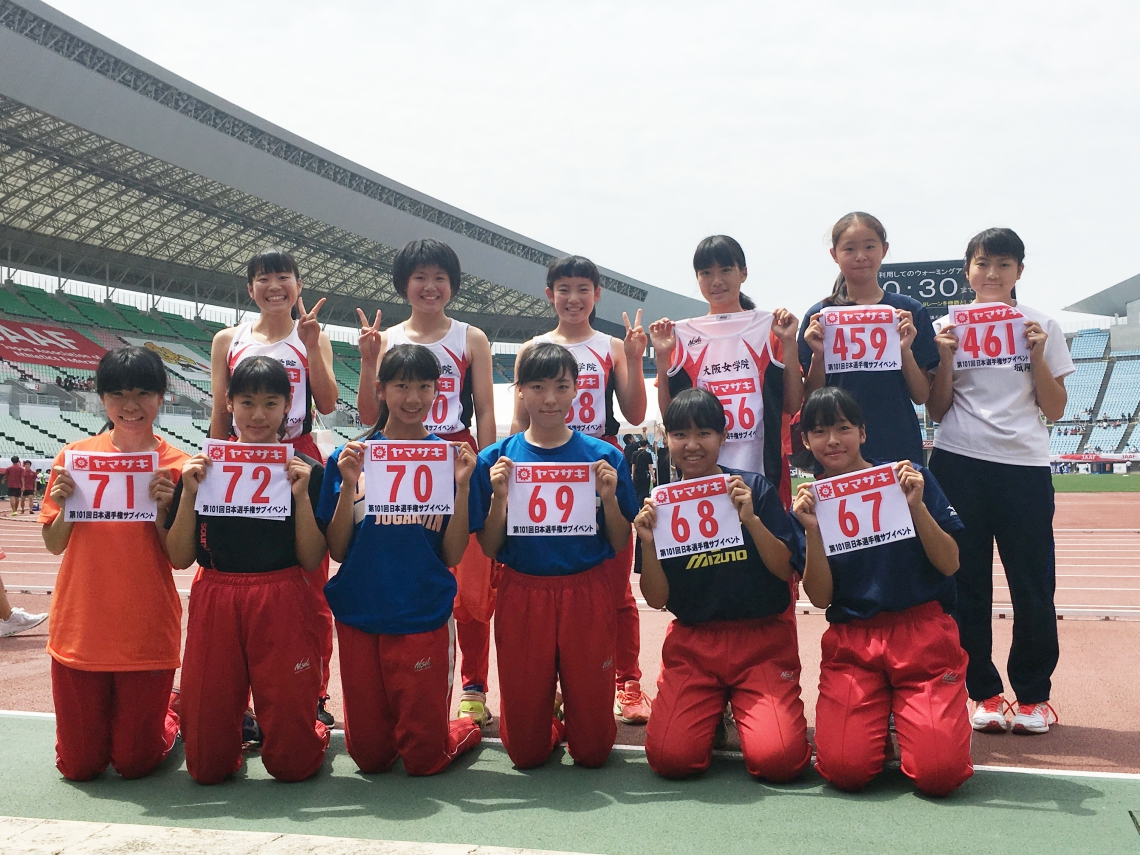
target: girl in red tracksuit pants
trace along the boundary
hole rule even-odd
[[[323,468],[319,462],[290,450],[287,471],[292,493],[292,510],[285,520],[199,514],[194,501],[204,478],[229,478],[202,453],[186,461],[168,518],[167,550],[173,565],[181,569],[197,561],[202,571],[192,587],[179,702],[188,773],[200,784],[218,784],[241,767],[242,723],[251,689],[264,739],[261,755],[266,770],[279,781],[301,781],[320,770],[329,739],[327,726],[313,718],[324,670],[316,608],[318,571],[327,556],[325,538],[314,517],[314,506],[321,490]],[[276,443],[289,406],[291,391],[288,370],[273,357],[257,356],[241,361],[232,374],[226,400],[243,443]]]
[[[794,625],[781,617],[790,604],[791,556],[800,551],[799,539],[774,487],[758,474],[718,466],[717,459],[725,437],[726,416],[721,402],[707,390],[687,389],[673,399],[663,416],[669,450],[684,479],[675,487],[658,488],[655,495],[683,488],[686,480],[720,475],[739,516],[744,540],[742,546],[657,558],[654,535],[658,511],[653,500],[647,501],[634,523],[643,553],[641,589],[650,607],[666,607],[676,615],[665,639],[654,713],[647,726],[646,755],[652,769],[665,777],[678,778],[705,770],[710,763],[716,730],[727,701],[731,703],[748,772],[754,776],[776,782],[790,781],[807,767],[811,754],[799,685],[800,663]]]
[[[456,627],[452,612],[458,584],[448,568],[457,565],[470,540],[467,519],[469,482],[476,463],[474,452],[466,442],[450,442],[455,449],[455,507],[452,515],[405,513],[366,514],[364,467],[365,442],[353,441],[331,454],[317,515],[326,525],[331,556],[342,565],[324,591],[336,620],[348,752],[363,773],[385,772],[399,756],[409,776],[431,775],[445,770],[456,756],[481,742],[479,722],[467,716],[449,722]],[[380,402],[379,420],[367,439],[444,443],[424,428],[424,419],[437,395],[441,364],[427,347],[403,343],[389,348],[380,363],[376,387]]]
[[[966,655],[960,644],[957,626],[948,613],[956,600],[953,575],[958,567],[958,547],[952,534],[964,528],[932,475],[920,465],[905,461],[891,462],[909,508],[915,536],[829,555],[820,532],[812,484],[801,485],[792,508],[797,522],[806,531],[806,554],[803,558],[803,587],[813,604],[824,609],[830,625],[823,638],[819,697],[816,714],[816,768],[829,782],[844,790],[860,790],[883,768],[889,713],[894,714],[903,771],[926,795],[947,796],[973,774],[970,747],[971,732],[965,684]],[[825,479],[854,474],[887,461],[870,463],[861,456],[861,445],[866,436],[861,409],[851,393],[837,387],[823,387],[810,395],[800,415],[803,441],[823,468]]]

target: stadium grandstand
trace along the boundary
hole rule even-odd
[[[171,394],[157,425],[164,436],[186,449],[201,446],[210,409],[209,348],[213,333],[255,309],[246,292],[244,264],[255,251],[269,245],[285,246],[298,260],[310,305],[325,297],[321,315],[334,342],[334,371],[339,391],[338,412],[324,422],[334,441],[358,434],[354,406],[360,381],[355,308],[383,313],[385,327],[407,318],[408,308],[391,286],[391,261],[397,249],[411,239],[431,237],[447,241],[461,257],[465,275],[448,313],[483,328],[495,345],[496,381],[510,380],[517,343],[553,325],[553,313],[544,296],[546,264],[562,252],[447,205],[306,141],[184,80],[37,0],[0,1],[0,224],[0,456],[51,457],[63,443],[96,432],[102,423],[97,397],[88,388],[99,353],[124,343],[143,344],[161,352],[171,372]],[[702,312],[702,303],[603,269],[596,328],[622,336],[622,313],[682,317]]]

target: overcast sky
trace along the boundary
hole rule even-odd
[[[654,285],[696,296],[690,258],[697,241],[711,233],[729,233],[741,241],[750,263],[747,289],[762,307],[786,306],[797,314],[828,292],[836,270],[827,253],[832,223],[849,210],[868,210],[885,222],[894,262],[959,258],[970,235],[995,224],[1015,228],[1028,246],[1020,299],[1059,316],[1061,307],[1140,272],[1140,3],[976,2],[626,2],[622,3],[382,2],[267,0],[50,0],[57,8],[185,78],[326,148],[482,218]]]

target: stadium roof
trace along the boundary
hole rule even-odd
[[[1127,304],[1140,299],[1140,273],[1069,306],[1065,307],[1065,311],[1076,312],[1114,317],[1127,317]]]
[[[385,326],[407,317],[408,307],[391,286],[390,265],[396,248],[415,238],[436,237],[454,246],[465,270],[461,290],[453,299],[450,312],[485,329],[493,339],[521,339],[550,328],[553,314],[543,294],[546,263],[562,253],[421,194],[272,125],[144,59],[37,0],[0,0],[0,257],[0,262],[77,280],[219,305],[248,306],[243,265],[259,247],[281,244],[296,254],[308,292],[329,298],[321,319],[355,327],[355,307],[384,310]],[[647,307],[647,317],[684,317],[705,312],[704,304],[603,269],[604,298],[598,306],[598,328],[622,334],[621,313]]]

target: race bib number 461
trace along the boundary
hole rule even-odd
[[[195,511],[206,516],[222,516],[285,520],[292,511],[292,493],[287,474],[287,464],[293,453],[289,446],[282,444],[260,444],[207,440],[202,451],[210,464],[200,485],[195,500]]]
[[[514,465],[508,485],[507,534],[517,536],[554,535],[597,535],[595,475],[591,463],[539,464],[519,463]]]
[[[859,550],[916,536],[910,511],[892,464],[886,464],[850,474],[817,481],[813,485],[816,501],[816,515],[828,556]]]
[[[742,529],[737,512],[728,494],[728,476],[717,475],[683,481],[654,489],[653,496],[657,516],[654,538],[658,559],[665,558],[743,545]]]
[[[954,359],[954,368],[959,369],[982,367],[999,367],[1029,364],[1030,359],[1028,345],[1025,336],[1025,318],[1018,309],[1003,303],[984,303],[952,308],[950,314],[959,343]]]
[[[365,494],[367,515],[400,514],[452,514],[454,510],[454,447],[445,441],[431,441],[425,442],[380,440],[365,442]]]
[[[64,454],[64,466],[77,486],[65,505],[65,521],[156,521],[157,504],[148,491],[157,467],[157,452],[127,453],[69,451]]]
[[[856,371],[878,371],[901,370],[901,347],[895,312],[890,306],[876,306],[825,309],[821,317],[824,335],[825,372],[829,374]]]

